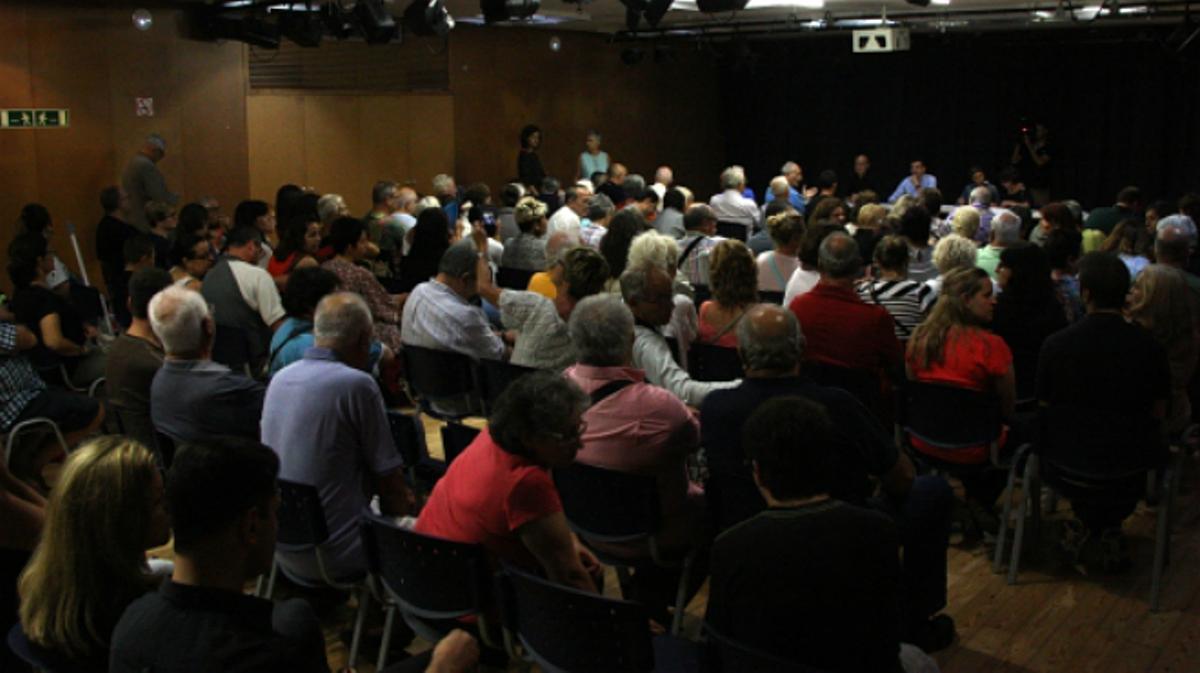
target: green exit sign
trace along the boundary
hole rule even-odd
[[[0,111],[0,128],[11,129],[61,128],[68,127],[70,114],[68,109],[7,109]]]

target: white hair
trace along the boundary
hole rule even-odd
[[[444,193],[450,191],[450,187],[454,184],[454,178],[447,174],[439,174],[433,177],[432,183],[435,193]]]
[[[990,224],[990,234],[993,240],[1000,243],[1010,244],[1017,242],[1020,238],[1022,224],[1020,218],[1014,213],[1007,210],[1003,210],[995,215]]]
[[[346,211],[346,205],[341,195],[331,193],[323,195],[318,201],[317,206],[318,215],[322,223],[329,224],[341,214]]]
[[[730,166],[721,173],[720,180],[722,189],[737,189],[744,186],[746,181],[745,173],[743,168],[739,166]]]
[[[427,208],[440,208],[441,205],[436,196],[426,196],[417,201],[416,205],[414,208],[413,216],[419,215],[421,211],[425,210]]]
[[[370,311],[364,299],[355,292],[336,292],[322,297],[315,310],[313,330],[316,344],[336,350],[351,347],[357,343],[363,334],[373,329],[373,323]]]
[[[640,266],[644,264],[652,265],[662,269],[670,275],[676,266],[680,252],[678,244],[673,237],[665,235],[653,230],[649,230],[638,235],[634,238],[629,248],[627,256],[627,267]]]
[[[796,162],[792,161],[787,161],[782,165],[780,169],[780,173],[785,175],[790,172],[794,170],[799,170],[800,166]]]
[[[990,188],[986,186],[978,186],[971,190],[969,197],[970,202],[972,205],[977,204],[987,206],[992,203],[992,193]]]
[[[943,276],[956,269],[973,267],[976,261],[977,247],[973,241],[957,234],[951,234],[938,241],[933,253],[933,262],[939,273]]]
[[[788,182],[786,177],[781,175],[772,179],[769,184],[769,188],[772,194],[777,198],[783,198],[789,195],[790,184]]]
[[[209,307],[204,298],[196,291],[173,285],[158,292],[151,300],[148,307],[148,314],[152,329],[162,344],[166,354],[175,356],[194,355],[202,351],[205,344],[204,322],[210,319]]]

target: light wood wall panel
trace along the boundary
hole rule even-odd
[[[370,189],[376,181],[384,179],[416,184],[421,192],[429,191],[431,177],[440,172],[453,173],[455,156],[453,100],[448,96],[419,94],[345,95],[305,92],[254,93],[246,98],[251,192],[253,197],[271,202],[279,185],[290,183],[306,185],[322,193],[341,193],[355,214],[365,213],[370,207]]]

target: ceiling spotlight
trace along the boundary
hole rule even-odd
[[[562,47],[562,41],[558,36],[554,36],[550,38],[549,45],[550,50],[554,52],[559,52]]]
[[[404,13],[404,25],[412,32],[417,35],[445,37],[455,25],[454,19],[447,11],[442,0],[414,0]]]
[[[489,24],[499,22],[526,19],[536,14],[540,6],[540,0],[481,0],[480,6],[483,14],[485,23]]]
[[[398,27],[394,19],[385,6],[382,0],[358,0],[354,8],[354,13],[358,20],[365,38],[368,44],[386,44],[396,37]]]
[[[134,25],[139,31],[148,31],[153,25],[153,17],[150,11],[143,8],[135,10],[132,15],[132,20]]]

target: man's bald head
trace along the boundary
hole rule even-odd
[[[1190,236],[1180,227],[1171,225],[1162,228],[1157,233],[1154,246],[1155,258],[1159,263],[1177,267],[1181,267],[1188,261],[1192,241]]]
[[[820,245],[818,267],[822,277],[834,280],[854,280],[859,276],[862,270],[862,261],[857,242],[852,238],[843,232],[837,231],[826,236]]]
[[[364,359],[370,343],[373,326],[370,311],[362,297],[356,293],[348,292],[336,292],[325,296],[317,305],[314,318],[314,328],[315,346],[334,350],[344,362],[357,366],[361,365],[350,360],[361,354]]]
[[[737,331],[739,352],[748,378],[795,374],[806,342],[798,321],[792,312],[775,304],[758,304],[749,309],[738,325]]]

